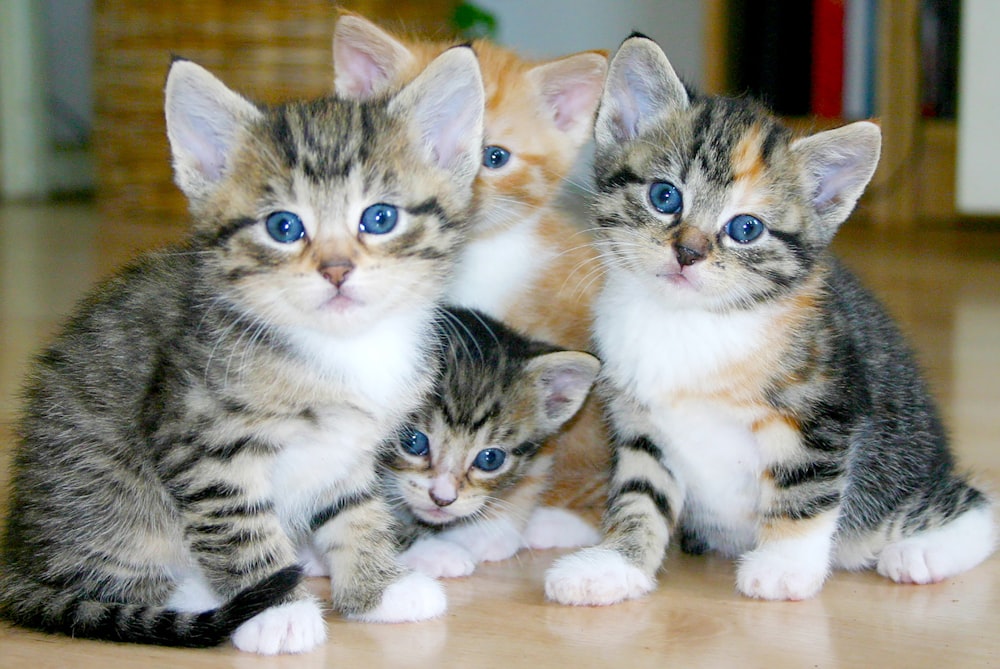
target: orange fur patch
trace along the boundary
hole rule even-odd
[[[795,520],[784,517],[764,520],[761,525],[758,536],[761,543],[799,538],[808,534],[825,530],[831,523],[835,523],[838,511],[832,510],[807,519]]]
[[[474,220],[472,234],[485,238],[504,226],[537,214],[535,233],[541,252],[552,259],[521,294],[515,296],[505,314],[492,314],[526,334],[572,350],[590,350],[591,303],[601,283],[596,251],[578,226],[553,204],[580,151],[579,141],[557,127],[554,112],[529,74],[534,68],[549,61],[526,60],[513,51],[481,39],[472,43],[480,64],[486,96],[484,144],[501,146],[512,153],[509,165],[495,171],[481,169],[475,184],[475,211],[484,221]],[[546,501],[553,504],[579,502],[581,489],[602,490],[606,479],[610,455],[608,435],[595,399],[590,399],[568,428],[549,445],[555,458],[553,488]],[[409,68],[398,74],[398,85],[413,78],[433,59],[455,43],[394,36],[415,56]],[[598,503],[598,495],[585,494],[586,503]]]

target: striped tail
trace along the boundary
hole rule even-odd
[[[4,578],[0,615],[18,625],[42,631],[89,639],[180,647],[199,648],[216,646],[226,641],[239,626],[271,606],[283,603],[302,580],[301,567],[290,566],[275,573],[241,592],[219,608],[199,613],[178,612],[162,607],[78,599],[61,590],[9,575]]]

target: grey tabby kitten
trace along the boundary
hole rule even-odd
[[[184,646],[212,646],[230,637],[239,649],[266,654],[308,651],[326,638],[321,606],[301,583],[296,552],[307,543],[317,550],[331,572],[333,608],[362,621],[407,621],[439,616],[446,605],[441,585],[398,564],[393,516],[379,489],[377,449],[422,402],[436,375],[435,312],[463,235],[481,150],[483,93],[478,64],[470,48],[443,53],[416,81],[391,97],[363,103],[327,98],[266,108],[250,103],[194,63],[175,61],[166,83],[166,118],[177,183],[189,198],[194,230],[185,244],[142,258],[93,291],[31,371],[15,457],[0,580],[0,614],[19,625],[81,637]]]
[[[635,36],[625,41],[612,63],[596,124],[596,214],[607,282],[596,305],[595,338],[603,362],[601,382],[615,436],[615,458],[601,544],[562,559],[546,574],[547,597],[566,604],[608,604],[649,593],[671,537],[679,533],[687,551],[715,550],[738,559],[737,588],[747,596],[766,599],[802,599],[818,594],[831,568],[872,569],[897,582],[936,582],[979,564],[993,550],[996,534],[990,500],[956,471],[939,416],[911,354],[885,310],[827,250],[833,235],[850,213],[875,170],[880,148],[880,129],[866,121],[796,139],[772,114],[750,101],[698,96],[686,89],[655,42]]]
[[[546,441],[577,413],[588,394],[601,366],[593,354],[566,350],[525,337],[496,320],[476,311],[453,307],[445,310],[439,322],[443,344],[441,374],[429,400],[411,418],[387,460],[388,493],[405,525],[403,563],[431,576],[463,576],[471,573],[478,562],[507,559],[523,547],[537,548],[570,547],[593,544],[599,539],[595,530],[579,517],[561,508],[538,507],[541,496],[548,486],[554,453]]]

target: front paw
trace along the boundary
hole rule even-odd
[[[476,561],[470,552],[458,544],[433,537],[426,537],[418,540],[399,556],[399,561],[407,567],[433,578],[451,578],[469,576],[475,569]]]
[[[523,534],[523,542],[526,547],[537,550],[591,546],[601,540],[598,531],[576,514],[564,509],[551,507],[538,507],[533,513]]]
[[[655,586],[655,580],[630,563],[616,550],[597,547],[585,549],[559,559],[546,573],[545,592],[549,600],[568,605],[608,605],[641,597],[653,590]]]
[[[494,519],[475,522],[449,529],[439,535],[440,539],[458,544],[470,554],[475,562],[504,560],[514,555],[521,547],[521,532],[511,523],[502,519]]]
[[[813,597],[820,591],[829,571],[827,560],[814,559],[796,552],[785,552],[776,547],[763,547],[745,554],[741,559],[737,572],[737,588],[744,596],[769,600],[801,600]]]
[[[406,575],[390,585],[384,591],[379,605],[373,609],[361,614],[352,615],[351,618],[363,622],[395,623],[420,621],[438,617],[446,611],[447,603],[444,590],[440,583],[423,574],[414,572]]]
[[[305,599],[267,609],[249,620],[236,629],[231,638],[235,647],[242,651],[268,655],[309,652],[326,640],[326,628],[321,609],[315,600]]]

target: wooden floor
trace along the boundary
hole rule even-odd
[[[450,610],[443,619],[417,624],[381,626],[349,623],[330,615],[330,640],[324,648],[304,656],[264,658],[242,654],[229,647],[195,652],[81,641],[12,629],[0,623],[0,666],[5,667],[344,667],[606,667],[975,667],[1000,665],[1000,556],[955,579],[934,586],[899,586],[871,573],[835,573],[817,599],[799,603],[762,603],[741,598],[734,590],[734,564],[716,557],[695,558],[670,554],[658,591],[644,600],[607,608],[567,608],[546,603],[542,596],[543,572],[557,554],[542,552],[483,567],[473,577],[447,582]],[[1000,228],[931,232],[917,225],[905,233],[884,234],[855,223],[842,232],[837,244],[842,256],[876,289],[912,336],[951,425],[960,459],[997,491],[1000,487]],[[0,205],[0,466],[5,483],[16,391],[29,356],[38,349],[89,284],[135,250],[176,234],[103,222],[86,202],[55,205]]]

